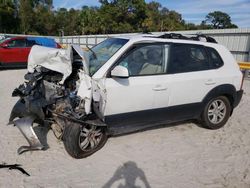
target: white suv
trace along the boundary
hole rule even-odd
[[[20,96],[21,98],[13,109],[10,119],[24,134],[30,145],[19,148],[19,153],[29,150],[44,149],[43,145],[32,130],[33,121],[48,123],[57,137],[63,140],[66,149],[73,158],[83,158],[92,154],[104,145],[109,135],[113,135],[137,131],[154,126],[186,120],[198,120],[205,127],[211,129],[218,129],[225,124],[242,97],[242,74],[237,63],[230,52],[223,46],[216,43],[215,39],[204,36],[184,36],[177,34],[168,34],[157,36],[148,34],[126,37],[110,38],[95,46],[87,52],[80,51],[79,47],[73,46],[68,51],[35,46],[31,51],[28,67],[29,72],[25,77],[28,81],[13,92],[13,96]],[[13,121],[17,117],[21,118]]]

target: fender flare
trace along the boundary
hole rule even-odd
[[[224,84],[222,85],[216,86],[216,87],[209,91],[207,95],[203,98],[202,103],[204,107],[212,98],[214,98],[220,96],[226,96],[228,98],[232,108],[231,114],[232,113],[234,106],[235,99],[237,98],[237,94],[236,89],[232,84]]]

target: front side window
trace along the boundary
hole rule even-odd
[[[89,52],[89,68],[90,74],[91,76],[114,55],[121,47],[125,45],[128,41],[127,39],[113,38],[109,38],[111,39],[107,39],[99,44],[93,47]]]
[[[158,45],[153,45],[139,46],[135,48],[130,52],[129,52],[127,56],[120,61],[119,64],[127,68],[130,76],[151,75],[162,74],[166,72],[166,56],[165,58],[166,50],[168,45],[160,45],[156,44]]]
[[[24,39],[14,39],[16,40],[12,40],[8,43],[8,47],[13,48],[26,47],[26,40]]]
[[[199,45],[185,44],[175,44],[171,46],[170,55],[170,63],[169,61],[167,72],[170,73],[180,73],[196,71],[206,70],[210,68],[209,61],[206,51],[204,47]]]

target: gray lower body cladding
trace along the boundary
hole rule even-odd
[[[34,131],[33,128],[33,121],[36,119],[32,116],[28,116],[19,119],[15,121],[14,120],[14,125],[17,126],[20,131],[26,139],[28,141],[29,145],[30,146],[21,146],[18,150],[18,154],[22,154],[23,152],[35,150],[41,150],[45,148],[41,143]]]
[[[18,150],[18,154],[21,154],[26,151],[37,150],[41,150],[45,148],[41,143],[33,129],[33,123],[36,119],[40,119],[44,118],[44,114],[42,110],[43,109],[38,106],[40,105],[33,106],[33,105],[29,108],[28,109],[27,105],[21,98],[15,105],[12,110],[9,121],[9,125],[13,123],[18,128],[25,138],[29,144],[29,146],[21,146]],[[16,120],[15,121],[16,118],[20,118]]]

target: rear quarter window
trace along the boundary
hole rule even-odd
[[[211,67],[211,68],[215,69],[223,66],[223,64],[224,64],[222,59],[217,51],[213,48],[208,47],[206,48],[209,56]]]

